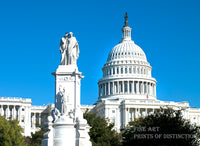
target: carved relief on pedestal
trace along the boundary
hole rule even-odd
[[[58,81],[74,81],[75,80],[74,77],[68,76],[70,77],[58,77]]]

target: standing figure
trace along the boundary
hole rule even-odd
[[[67,113],[67,105],[65,93],[65,87],[64,89],[61,85],[59,88],[59,91],[57,95],[56,94],[55,105],[55,109],[56,107],[62,116],[64,114]]]
[[[67,104],[65,94],[65,89],[64,87],[62,92],[61,90],[61,114],[63,115],[67,113]]]
[[[64,37],[63,36],[60,42],[60,46],[61,60],[61,65],[71,65],[76,64],[76,60],[78,59],[79,55],[79,48],[78,43],[75,37],[73,37],[73,33],[71,31],[70,33],[66,33]]]
[[[68,57],[67,53],[67,49],[68,43],[67,45],[68,41],[68,33],[66,33],[64,37],[63,36],[60,42],[60,46],[61,60],[61,65],[66,65],[67,63],[67,55]]]
[[[76,60],[78,59],[79,55],[79,48],[78,43],[75,37],[73,37],[73,33],[71,32],[69,33],[68,44],[68,64],[76,64]]]

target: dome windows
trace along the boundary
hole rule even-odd
[[[137,68],[137,74],[139,74],[139,68]]]
[[[120,75],[118,74],[124,75],[122,74],[126,75],[126,74],[130,76],[131,75],[135,75],[133,74],[138,75],[147,76],[151,76],[151,69],[148,67],[146,67],[142,65],[143,66],[137,66],[139,65],[135,66],[129,65],[128,66],[129,62],[127,62],[127,66],[123,66],[119,65],[121,66],[109,65],[112,67],[107,67],[103,69],[103,77],[111,76]],[[110,63],[113,64],[115,63]]]
[[[133,71],[133,73],[136,73],[136,70],[134,66]]]
[[[129,71],[130,75],[132,72],[132,68],[130,66]]]
[[[121,74],[123,74],[123,68],[121,68]]]
[[[125,69],[125,73],[126,75],[128,71],[127,70],[127,66]]]

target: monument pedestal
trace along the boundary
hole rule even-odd
[[[49,130],[48,132],[44,134],[44,138],[42,142],[42,146],[92,146],[89,135],[88,134],[90,128],[85,119],[83,119],[83,113],[80,108],[80,81],[83,77],[79,71],[76,65],[59,65],[58,69],[53,73],[52,73],[55,77],[55,109],[52,111],[53,115],[52,113],[53,118],[49,118],[48,121],[49,126]]]
[[[73,120],[73,119],[68,116],[64,116],[66,115],[59,117],[55,123],[53,125],[53,130],[54,128],[53,135],[54,135],[53,138],[53,146],[68,146],[66,145],[72,146],[76,146],[74,145],[79,146],[75,144],[76,140],[76,131],[75,124]]]

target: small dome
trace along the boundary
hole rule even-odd
[[[116,60],[136,60],[143,61],[147,62],[146,56],[143,50],[131,40],[127,41],[123,41],[121,42],[112,49],[108,56],[107,61],[108,62],[110,62]]]

